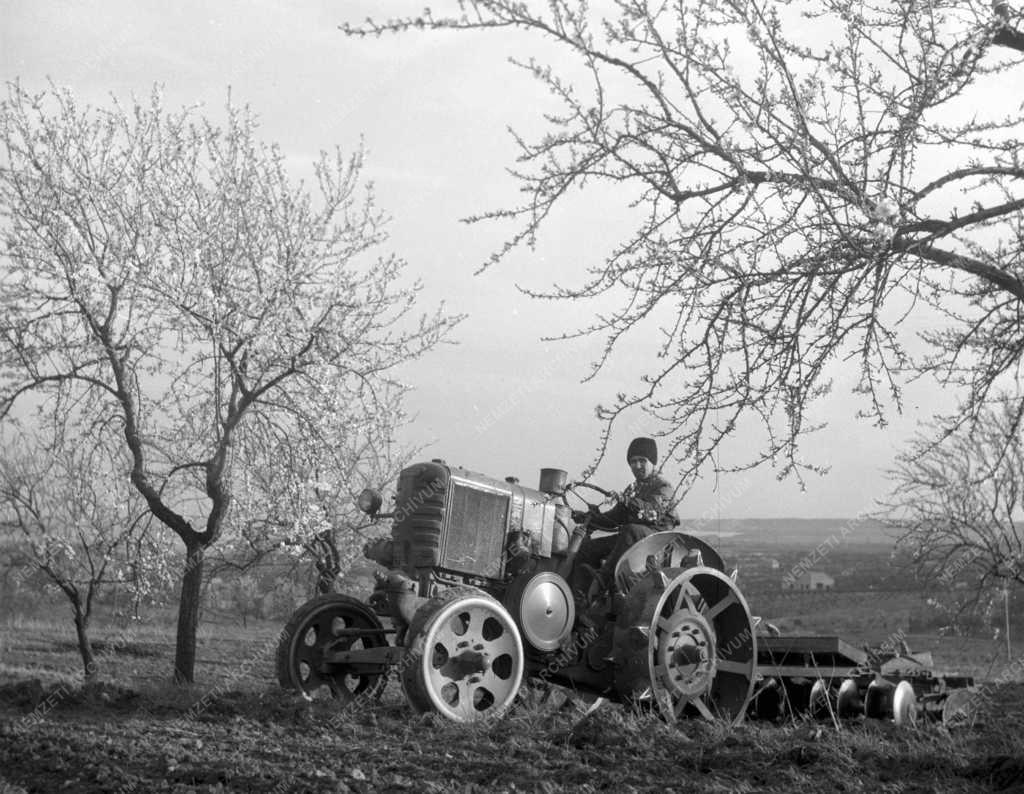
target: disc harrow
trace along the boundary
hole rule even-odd
[[[817,719],[871,719],[890,720],[899,725],[912,725],[927,721],[940,721],[948,725],[963,719],[963,713],[971,708],[973,677],[935,674],[931,654],[873,648],[858,648],[835,636],[759,637],[758,658],[758,675],[761,682],[751,701],[748,713],[752,718],[772,721],[807,716]]]

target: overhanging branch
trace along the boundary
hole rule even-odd
[[[1019,278],[1004,270],[995,267],[975,258],[942,249],[926,243],[897,238],[892,241],[892,251],[912,254],[945,267],[956,269],[976,276],[1010,294],[1024,302],[1024,284]]]

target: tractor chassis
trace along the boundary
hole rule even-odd
[[[400,664],[402,660],[407,654],[407,649],[402,646],[386,645],[368,648],[347,649],[345,641],[340,641],[325,648],[322,659],[322,666],[323,672],[331,672],[338,666],[343,666],[351,673],[385,673],[390,666]]]

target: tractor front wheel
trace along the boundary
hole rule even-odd
[[[524,666],[524,654],[520,635],[512,617],[497,600],[474,588],[454,588],[427,602],[417,612],[408,631],[406,642],[410,652],[402,666],[402,686],[410,704],[420,712],[435,711],[454,721],[467,722],[501,714],[513,701],[520,687]]]
[[[341,594],[326,594],[310,600],[297,609],[281,633],[277,649],[276,665],[279,684],[286,689],[299,691],[306,699],[313,699],[323,693],[344,701],[350,701],[358,697],[379,697],[386,684],[386,669],[379,672],[355,671],[344,665],[326,665],[323,656],[327,650],[349,650],[384,646],[388,643],[382,623],[370,607],[358,600]]]

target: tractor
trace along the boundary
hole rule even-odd
[[[390,673],[397,673],[408,702],[419,712],[434,711],[454,721],[471,721],[500,714],[510,707],[525,679],[661,714],[665,718],[700,717],[738,723],[748,715],[770,719],[799,711],[870,712],[870,716],[910,719],[922,711],[915,694],[940,704],[950,691],[971,681],[934,678],[924,666],[884,679],[865,654],[834,637],[787,638],[759,636],[761,629],[718,553],[702,540],[679,530],[659,531],[636,543],[616,565],[614,596],[574,593],[569,584],[577,550],[590,530],[589,518],[574,523],[569,497],[579,499],[591,515],[598,509],[580,491],[608,492],[588,482],[570,483],[561,469],[542,469],[536,490],[511,477],[500,480],[435,460],[410,465],[400,473],[393,511],[381,514],[381,494],[368,488],[358,498],[359,507],[372,518],[392,520],[390,536],[367,545],[363,552],[384,569],[367,603],[338,593],[315,597],[295,611],[281,634],[276,656],[279,684],[313,699],[320,691],[346,702],[380,696]]]

